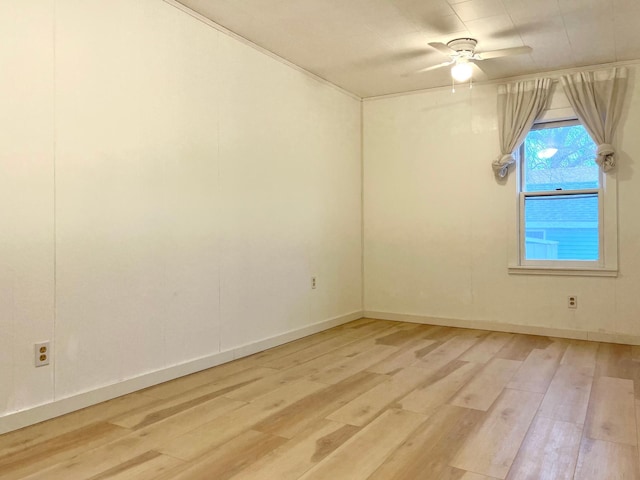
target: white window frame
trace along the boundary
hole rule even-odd
[[[572,275],[593,276],[617,276],[618,268],[617,211],[617,183],[615,171],[605,173],[600,169],[599,173],[600,181],[600,187],[595,189],[543,192],[523,192],[521,187],[524,179],[522,147],[516,153],[516,175],[511,175],[515,179],[516,201],[513,222],[514,230],[509,257],[509,273],[514,274]],[[524,197],[572,195],[578,194],[597,194],[599,210],[599,259],[595,261],[531,260],[525,260],[524,215]],[[574,115],[562,118],[555,118],[551,115],[546,115],[544,120],[537,124],[535,128],[551,128],[577,124],[577,120]]]

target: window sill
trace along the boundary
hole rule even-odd
[[[525,275],[544,275],[567,276],[587,276],[610,277],[618,277],[618,270],[611,268],[576,268],[532,266],[522,266],[516,265],[514,266],[509,266],[508,271],[509,274]]]

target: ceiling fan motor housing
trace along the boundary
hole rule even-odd
[[[467,56],[473,55],[477,44],[477,40],[470,38],[459,38],[450,41],[447,44],[448,47],[462,55]]]

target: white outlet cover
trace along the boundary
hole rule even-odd
[[[35,366],[38,367],[45,366],[50,364],[51,352],[50,342],[43,342],[34,344],[34,358]],[[41,355],[45,355],[45,359],[41,359]],[[44,352],[41,352],[41,348],[45,350]]]

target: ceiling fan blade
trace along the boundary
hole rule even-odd
[[[483,60],[502,57],[516,55],[526,54],[532,52],[532,48],[528,46],[519,47],[509,48],[497,50],[486,52],[478,53],[474,55],[474,59]]]
[[[456,62],[453,59],[452,61],[446,62],[432,66],[424,68],[414,73],[421,73],[434,70],[445,67],[451,65]]]
[[[448,56],[457,54],[457,52],[449,47],[445,44],[440,42],[430,42],[429,45],[434,48],[441,52],[443,54]]]
[[[472,60],[470,63],[472,63],[474,71],[473,72],[473,77],[474,81],[485,81],[489,79],[489,77],[486,72],[482,69],[479,63]]]
[[[446,62],[428,67],[413,72],[402,74],[403,77],[408,77],[413,75],[430,71],[445,67],[451,65],[455,63],[455,60],[451,60],[453,61]]]

